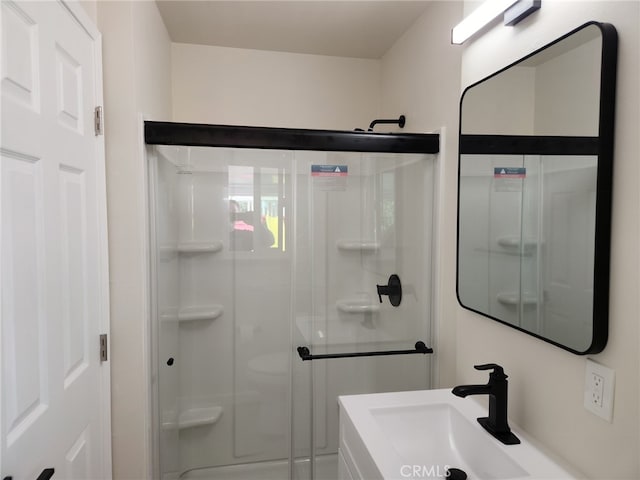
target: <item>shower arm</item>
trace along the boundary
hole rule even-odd
[[[401,116],[397,119],[377,119],[372,121],[369,126],[368,131],[373,131],[375,125],[380,124],[397,124],[400,128],[404,128],[406,120],[406,117],[403,115],[399,115]]]
[[[433,353],[433,349],[426,346],[424,342],[417,341],[413,350],[397,350],[385,351],[363,352],[340,353],[330,354],[325,354],[311,355],[308,347],[302,346],[297,347],[298,354],[303,361],[320,359],[343,358],[355,357],[376,356],[401,355],[406,354],[429,354]]]

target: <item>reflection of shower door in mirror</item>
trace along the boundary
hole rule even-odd
[[[461,157],[460,184],[459,292],[468,307],[577,350],[588,348],[592,336],[595,218],[597,167],[595,157],[559,155],[465,155]],[[499,175],[502,169],[511,169],[515,174]],[[487,282],[476,281],[484,271]]]
[[[199,478],[284,479],[337,478],[338,395],[429,387],[429,356],[420,355],[304,362],[295,354],[295,346],[307,345],[313,353],[401,349],[412,348],[418,339],[429,343],[433,177],[433,157],[422,155],[374,154],[181,147],[156,147],[150,152],[155,239],[155,331],[156,341],[158,462],[162,478]],[[391,273],[401,276],[404,292],[401,305],[396,308],[377,299],[376,284],[385,284]],[[338,166],[341,171],[319,176],[317,167]]]

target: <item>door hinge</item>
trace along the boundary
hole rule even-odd
[[[108,345],[107,334],[100,334],[100,363],[104,362],[108,360]]]
[[[103,107],[101,106],[96,106],[94,112],[94,124],[95,136],[103,135]]]

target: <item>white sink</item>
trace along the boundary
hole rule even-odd
[[[581,477],[579,473],[546,454],[516,427],[510,426],[522,442],[518,445],[505,445],[485,431],[475,418],[488,415],[486,409],[470,398],[465,399],[454,396],[449,389],[346,396],[339,397],[341,409],[340,451],[349,472],[342,478],[365,479],[405,479],[446,478],[448,468],[463,469],[469,480],[546,479],[571,479]]]
[[[427,451],[429,459],[438,460],[428,462],[434,465],[434,475],[439,471],[445,476],[448,467],[460,468],[469,475],[471,471],[477,474],[476,478],[491,479],[519,478],[526,476],[527,472],[492,442],[486,442],[487,433],[482,429],[475,428],[475,424],[466,418],[454,407],[447,403],[434,403],[417,405],[371,408],[370,412],[383,433],[407,465],[424,465]],[[414,432],[409,436],[406,432]]]

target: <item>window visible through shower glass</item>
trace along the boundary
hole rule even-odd
[[[269,248],[274,250],[285,251],[286,247],[285,210],[286,173],[283,168],[271,167],[258,167],[238,165],[230,165],[228,171],[229,204],[230,218],[233,228],[231,235],[231,246],[233,250],[245,251]]]

